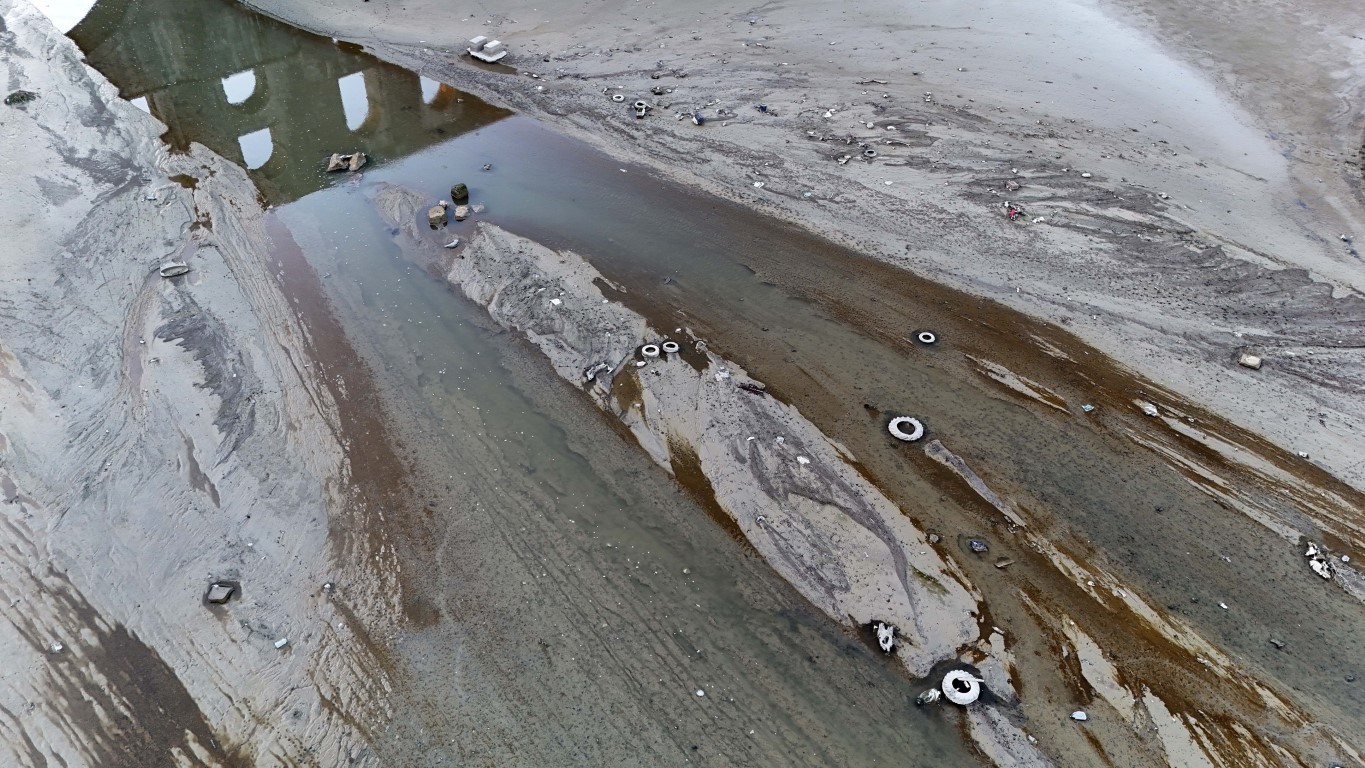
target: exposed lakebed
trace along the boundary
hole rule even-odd
[[[551,247],[574,249],[623,290],[615,297],[663,327],[685,326],[710,339],[857,456],[865,471],[915,522],[955,543],[963,533],[986,535],[994,548],[989,559],[952,551],[986,599],[991,619],[1042,659],[1021,659],[1024,680],[1052,681],[1051,643],[1037,637],[1020,590],[1101,632],[1103,612],[1032,556],[1004,522],[952,477],[884,435],[884,413],[911,412],[1025,510],[1031,525],[1097,557],[1129,587],[1171,610],[1244,663],[1297,689],[1346,733],[1359,726],[1365,692],[1343,680],[1340,660],[1365,658],[1360,603],[1306,575],[1296,548],[1193,486],[1181,473],[1125,436],[1133,427],[1126,382],[1111,367],[1041,354],[1029,341],[1042,331],[990,305],[880,270],[805,233],[677,187],[452,88],[213,0],[175,5],[102,1],[73,33],[97,68],[169,126],[172,146],[195,140],[245,165],[274,210],[278,274],[315,334],[336,333],[372,371],[396,443],[406,450],[430,521],[421,540],[401,544],[424,572],[404,574],[428,612],[397,646],[423,700],[375,740],[394,757],[527,759],[527,754],[572,754],[582,762],[672,761],[677,753],[796,762],[963,764],[973,759],[941,715],[909,705],[920,687],[818,612],[732,538],[516,338],[495,330],[484,313],[408,260],[373,209],[367,188],[386,181],[441,199],[454,181],[468,183],[481,219]],[[1025,371],[1057,392],[1063,409],[1019,397],[962,360],[966,351]],[[1136,678],[1157,680],[1166,674],[1142,640],[1118,631],[1099,640],[1119,664],[1131,656]],[[359,176],[323,176],[321,158],[359,148],[374,158]],[[903,340],[920,327],[934,327],[942,341],[930,349]],[[465,223],[431,237],[468,237]],[[1278,653],[1265,640],[1287,640],[1294,653]],[[1093,418],[1077,413],[1091,399],[1102,408]],[[993,565],[1007,554],[1021,562],[1009,571]]]

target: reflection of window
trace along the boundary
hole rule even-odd
[[[364,123],[368,115],[369,105],[363,73],[355,73],[338,79],[338,85],[341,95],[346,124],[349,130],[355,131]]]
[[[256,86],[256,78],[254,70],[246,70],[222,79],[221,83],[224,93],[229,104],[236,105],[243,103],[254,93]]]
[[[259,168],[267,162],[273,153],[273,145],[270,130],[266,128],[239,137],[238,140],[241,150],[244,164],[248,170],[254,170]]]
[[[442,85],[440,82],[424,77],[419,77],[423,104],[431,104],[436,96]]]

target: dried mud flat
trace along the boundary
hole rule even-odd
[[[6,660],[0,695],[0,763],[7,765],[282,765],[308,754],[318,764],[337,765],[365,754],[365,728],[390,716],[382,697],[387,675],[343,602],[363,606],[366,616],[392,612],[382,554],[338,532],[357,511],[332,395],[310,372],[308,338],[264,264],[265,238],[254,188],[241,170],[200,148],[169,156],[157,139],[160,128],[82,63],[78,49],[27,3],[2,2],[5,82],[23,83],[39,97],[19,108],[5,106],[0,143],[9,148],[2,225],[6,233],[4,299],[0,315],[4,513],[0,518],[0,649]],[[226,605],[208,605],[206,592],[214,581],[238,586]],[[157,269],[172,259],[188,263],[189,274],[163,279]]]

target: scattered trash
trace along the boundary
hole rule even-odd
[[[938,688],[931,688],[921,693],[915,700],[916,706],[922,706],[926,704],[937,702],[941,698],[942,694]]]
[[[1092,174],[1088,172],[1083,172],[1081,175],[1082,178],[1091,178]]]
[[[1015,563],[1013,559],[1007,558],[1002,558],[998,560],[994,564],[997,569],[1003,569]]]
[[[697,689],[694,694],[698,697],[704,697],[706,692],[702,689]]]
[[[895,634],[896,630],[894,626],[883,622],[877,622],[874,628],[879,647],[886,653],[890,653],[894,650]]]
[[[5,97],[4,104],[8,106],[16,106],[26,104],[35,100],[38,96],[36,93],[24,90],[16,90]]]
[[[1095,406],[1091,404],[1083,404],[1081,407],[1082,411],[1087,413],[1092,412],[1095,408]]]
[[[436,205],[431,207],[427,212],[429,226],[433,229],[446,225],[448,221],[447,214],[447,210],[450,204],[447,201],[443,200]]]
[[[1021,184],[1017,180],[1009,179],[1005,184],[1005,189],[1012,192],[1017,191],[1021,188]]]
[[[459,238],[456,238],[451,241],[443,245],[443,248],[450,249],[456,248],[460,245],[461,241]]]
[[[1023,209],[1019,208],[1009,201],[1005,201],[1004,206],[1007,218],[1012,221],[1018,220],[1024,213]]]
[[[1238,364],[1245,368],[1253,370],[1259,370],[1262,366],[1262,357],[1245,352],[1239,355]]]
[[[554,306],[558,306],[562,305],[562,300],[558,298],[551,298],[550,303]]]
[[[874,84],[888,84],[888,81],[881,80],[877,79],[867,79],[865,80],[856,81],[855,84],[861,85]]]
[[[769,111],[769,106],[766,104],[760,104],[756,106],[759,112],[767,114]]]
[[[736,385],[739,389],[755,394],[762,395],[767,395],[765,385],[753,382],[741,382]]]
[[[680,345],[676,342],[669,340],[662,342],[661,347],[663,352],[672,354],[680,351]]]
[[[935,344],[937,340],[936,336],[933,332],[925,330],[915,332],[915,337],[918,342],[922,344],[929,345]]]
[[[1304,556],[1308,558],[1310,567],[1314,572],[1324,579],[1330,580],[1334,574],[1334,569],[1331,563],[1316,544],[1309,542]]]
[[[1282,641],[1275,638],[1270,638],[1269,643],[1278,650],[1282,650],[1286,647],[1286,643]]]
[[[1224,610],[1229,610],[1229,606],[1225,603],[1223,602],[1219,602],[1219,607]]]
[[[902,441],[913,442],[922,438],[926,432],[923,425],[918,419],[903,416],[891,419],[887,428],[892,436]],[[908,426],[909,431],[905,430]]]
[[[277,649],[281,649],[285,647],[289,642],[288,638],[279,638],[274,643],[274,647]]]
[[[1160,413],[1156,405],[1143,401],[1139,401],[1139,406],[1143,413],[1151,417],[1156,417],[1160,415]]]
[[[983,681],[962,670],[955,670],[948,673],[943,679],[941,686],[943,693],[951,702],[963,706],[971,704],[979,698]]]
[[[589,367],[584,370],[584,376],[585,382],[591,382],[595,380],[598,374],[611,370],[611,366],[605,362],[601,362]]]
[[[190,271],[188,264],[182,261],[168,261],[160,266],[159,273],[163,278],[169,278],[184,275]]]
[[[219,583],[214,583],[210,585],[206,598],[207,602],[215,604],[223,604],[228,602],[231,598],[235,591],[235,587],[231,584]]]
[[[333,591],[335,585],[331,582],[325,582],[322,586],[323,591],[329,593]]]
[[[625,100],[625,95],[617,93],[619,94],[614,94],[610,97],[613,102],[619,103],[623,103]]]
[[[467,50],[472,57],[488,63],[494,63],[505,57],[508,52],[502,42],[497,40],[490,40],[485,36],[480,35],[469,40]]]
[[[469,202],[469,191],[467,185],[463,183],[456,183],[450,189],[450,196],[452,201],[457,204],[463,204]]]
[[[936,544],[942,539],[939,535],[935,533],[930,533],[927,538],[930,544]]]
[[[1088,720],[1088,715],[1083,711],[1078,710],[1070,714],[1071,719],[1083,722]]]
[[[484,171],[490,171],[493,169],[493,165],[490,163],[485,163],[482,167],[483,172]]]
[[[642,119],[647,116],[649,107],[644,101],[638,101],[634,103],[635,115],[637,119]]]
[[[974,553],[981,554],[989,551],[988,543],[985,540],[978,538],[969,538],[967,541],[967,545],[970,551]]]
[[[470,207],[467,205],[459,205],[454,208],[453,216],[456,221],[463,221],[468,218],[470,211]]]
[[[811,460],[807,457],[803,456],[797,456],[796,459],[799,464],[804,466],[810,464]]]
[[[641,368],[645,366],[646,365],[646,361],[637,361],[636,360],[635,365],[637,368]]]
[[[765,183],[761,181],[753,182],[753,186],[756,188],[761,188],[765,186]]]

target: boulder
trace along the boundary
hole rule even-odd
[[[470,215],[470,207],[466,205],[457,205],[454,210],[454,217],[456,221],[464,221]]]
[[[444,203],[433,206],[428,210],[428,219],[429,225],[433,228],[437,228],[446,225],[448,221],[446,204]]]
[[[348,171],[355,172],[365,165],[367,158],[363,152],[356,152],[349,157]]]
[[[456,203],[466,203],[469,199],[469,192],[466,184],[462,183],[457,183],[451,187],[450,192],[452,201]]]

